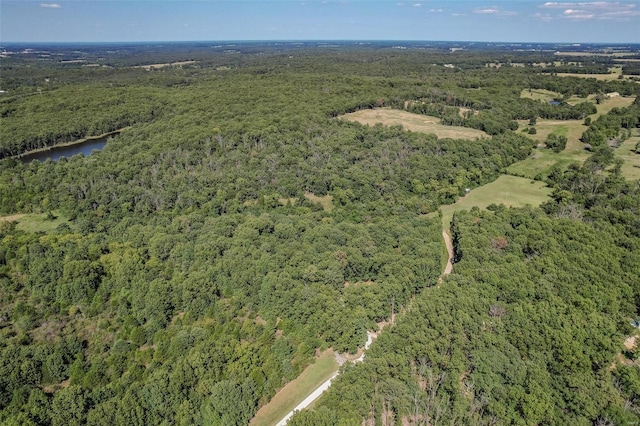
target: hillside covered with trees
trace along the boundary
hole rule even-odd
[[[366,342],[367,332],[394,318],[358,365],[348,365],[314,409],[294,416],[292,425],[444,423],[485,424],[622,424],[639,420],[640,380],[634,349],[622,346],[640,312],[640,183],[623,178],[612,141],[638,135],[640,84],[625,80],[602,81],[545,74],[529,64],[543,60],[538,53],[473,50],[451,54],[446,47],[400,50],[387,47],[318,47],[245,45],[230,49],[201,49],[194,46],[87,52],[85,61],[99,64],[91,67],[43,61],[28,55],[3,60],[0,87],[9,89],[0,101],[0,424],[117,425],[168,424],[243,425],[323,349],[353,353]],[[516,120],[583,120],[597,111],[588,96],[613,92],[637,99],[629,108],[614,109],[585,125],[583,140],[592,155],[585,163],[555,169],[546,179],[554,194],[541,208],[510,209],[502,205],[456,213],[450,226],[456,250],[454,272],[438,284],[444,261],[440,207],[504,174],[507,167],[529,157],[536,144]],[[438,117],[442,124],[482,129],[489,136],[472,140],[445,139],[392,126],[366,126],[340,119],[341,114],[369,108],[393,108]],[[120,129],[102,151],[54,161],[21,162],[20,154]],[[520,97],[524,89],[548,89],[564,97],[557,105]],[[525,67],[487,67],[492,61],[527,63]],[[139,65],[188,61],[148,71]]]

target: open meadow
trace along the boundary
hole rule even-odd
[[[16,222],[16,228],[21,231],[37,233],[38,232],[53,232],[60,224],[66,224],[71,225],[68,218],[55,209],[51,214],[46,213],[17,214],[0,217],[0,222]]]
[[[340,118],[371,126],[379,123],[388,126],[399,125],[406,130],[430,134],[434,134],[439,138],[464,139],[472,139],[488,137],[486,133],[482,131],[465,127],[457,126],[446,126],[439,123],[440,119],[436,117],[387,108],[376,108],[363,110],[343,115],[338,118]]]
[[[636,145],[640,143],[640,136],[636,136],[628,139],[615,149],[615,153],[616,157],[622,159],[623,163],[621,168],[621,172],[624,177],[629,180],[636,180],[640,179],[640,153],[636,153],[635,150]]]
[[[583,132],[588,129],[583,120],[552,120],[538,119],[535,126],[536,134],[528,136],[542,144],[550,134],[567,137],[567,146],[562,152],[556,153],[543,147],[535,148],[529,158],[511,165],[507,168],[507,172],[515,175],[533,178],[539,175],[547,176],[555,166],[564,169],[571,163],[583,163],[591,154],[584,148],[584,144],[580,140]],[[596,105],[597,113],[590,116],[592,120],[596,120],[599,116],[607,113],[614,108],[629,107],[636,98],[619,96],[606,99],[603,103]],[[528,120],[518,120],[520,128],[528,128]],[[538,96],[548,96],[547,91],[531,91]]]
[[[454,212],[461,210],[469,210],[475,206],[485,210],[490,204],[503,205],[511,207],[537,206],[548,199],[551,191],[544,182],[536,181],[530,179],[508,175],[502,175],[493,182],[474,189],[465,196],[458,199],[457,203],[446,205],[441,207],[443,223],[443,228],[448,228],[453,216]],[[431,213],[427,216],[434,216],[438,213]]]

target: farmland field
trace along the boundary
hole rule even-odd
[[[489,136],[483,131],[457,126],[447,126],[439,124],[439,118],[425,115],[411,113],[404,111],[383,108],[362,110],[344,115],[339,118],[341,118],[367,125],[374,125],[379,123],[387,126],[400,125],[406,130],[417,132],[436,134],[438,138],[465,139],[475,139]]]

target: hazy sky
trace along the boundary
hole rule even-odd
[[[201,0],[197,1],[151,0],[128,1],[124,0],[46,0],[42,1],[20,0],[0,0],[0,42],[49,42],[239,40],[421,40],[579,42],[640,42],[640,1],[601,1],[555,2],[520,0],[469,1],[403,0],[277,0],[273,1],[239,0]]]

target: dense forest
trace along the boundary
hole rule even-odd
[[[637,135],[640,118],[640,85],[633,81],[558,77],[530,64],[554,60],[553,53],[474,49],[452,53],[441,45],[402,50],[387,46],[266,46],[249,44],[232,48],[140,46],[92,52],[85,45],[82,63],[66,63],[82,53],[60,48],[60,61],[40,60],[36,55],[12,56],[2,62],[0,116],[0,423],[10,425],[124,425],[161,424],[244,425],[288,382],[292,380],[326,348],[354,354],[381,322],[389,322],[360,364],[345,364],[329,392],[310,410],[294,415],[291,425],[428,424],[626,424],[640,419],[640,378],[634,349],[622,346],[640,312],[640,182],[625,180],[614,151],[621,142]],[[540,208],[508,208],[503,205],[457,213],[449,225],[455,246],[454,273],[438,282],[445,260],[440,207],[502,175],[508,166],[529,157],[536,144],[516,120],[586,120],[581,142],[591,152],[588,161],[554,169],[546,180],[554,193]],[[488,136],[474,140],[447,139],[390,126],[366,126],[340,119],[342,114],[368,108],[393,108],[438,117],[442,124],[482,129]],[[121,129],[102,151],[53,161],[22,162],[23,153]],[[615,92],[636,101],[595,118],[596,100],[587,97]],[[523,90],[553,90],[560,98],[552,103],[520,97]],[[568,141],[564,135],[550,135],[546,146],[561,154]],[[187,62],[148,70],[140,65]],[[31,228],[35,217],[45,217],[43,229]],[[488,67],[493,62],[525,64],[521,66]]]

